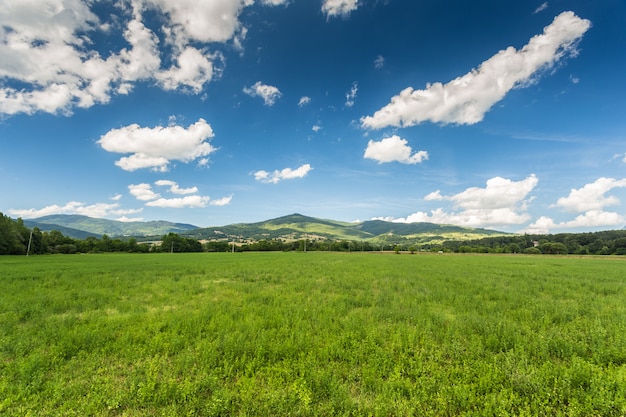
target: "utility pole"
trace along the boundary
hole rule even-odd
[[[30,234],[28,245],[27,248],[27,252],[26,256],[29,256],[29,254],[31,246],[32,238],[33,234],[33,230],[31,227]]]

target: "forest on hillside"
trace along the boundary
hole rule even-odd
[[[236,244],[224,240],[201,243],[199,240],[170,233],[161,237],[158,242],[139,242],[134,238],[114,238],[104,235],[100,238],[75,239],[64,235],[59,231],[43,232],[36,227],[30,228],[26,227],[22,219],[15,220],[0,213],[0,255],[70,254],[81,253],[116,252],[144,253],[151,252],[192,252],[297,251],[394,251],[398,253],[406,251],[413,253],[420,251],[465,253],[504,253],[602,255],[626,255],[626,230],[619,230],[579,233],[567,233],[548,235],[509,235],[483,238],[476,240],[452,240],[436,244],[423,244],[390,242],[390,243],[374,243],[362,240],[301,239],[290,241],[277,239],[241,242]]]

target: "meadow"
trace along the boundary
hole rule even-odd
[[[510,416],[626,416],[626,257],[558,257],[554,256],[348,253],[290,253],[105,254],[61,256],[0,257],[0,416]]]

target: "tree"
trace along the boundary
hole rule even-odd
[[[26,250],[22,233],[23,224],[19,227],[18,223],[10,218],[0,213],[0,254],[25,254]]]

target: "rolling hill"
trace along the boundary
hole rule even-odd
[[[155,221],[141,222],[137,221],[129,222],[124,222],[112,220],[95,218],[79,215],[52,215],[24,221],[28,227],[37,227],[44,231],[58,230],[65,235],[70,237],[82,239],[89,236],[94,236],[99,237],[107,233],[110,237],[127,236],[133,236],[137,237],[148,236],[161,236],[170,232],[177,233],[183,233],[197,228],[197,226],[186,224],[163,221]]]
[[[448,240],[470,240],[506,234],[498,231],[428,223],[396,223],[379,220],[352,223],[311,217],[297,213],[255,223],[239,223],[230,225],[201,228],[188,224],[174,223],[163,221],[133,222],[123,222],[77,215],[52,215],[24,221],[28,227],[37,227],[44,231],[58,230],[65,235],[77,239],[84,239],[90,236],[99,237],[106,234],[112,237],[132,236],[137,238],[160,237],[169,233],[176,233],[182,236],[207,241],[229,241],[248,242],[277,239],[288,241],[303,239],[316,240],[334,240],[367,241],[374,243],[396,244],[419,243],[438,243]]]
[[[414,243],[439,242],[447,240],[467,240],[499,235],[506,235],[506,233],[485,229],[478,229],[430,223],[397,223],[375,220],[356,223],[341,222],[332,220],[314,218],[295,213],[291,215],[256,223],[243,223],[217,227],[202,228],[183,233],[187,236],[202,240],[228,240],[251,241],[279,239],[286,240],[295,240],[305,238],[313,240],[365,240],[373,242],[398,243],[416,242]]]

